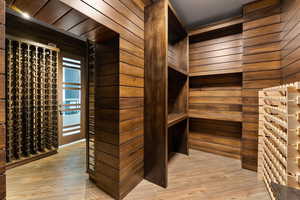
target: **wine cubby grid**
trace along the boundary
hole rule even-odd
[[[8,163],[49,151],[58,148],[58,125],[57,86],[58,60],[59,50],[53,47],[48,46],[11,37],[7,37],[6,42],[6,56],[7,76],[6,80],[7,98],[7,138],[6,142],[7,154],[6,159]]]
[[[87,155],[88,163],[88,170],[91,174],[92,176],[95,169],[95,155],[94,151],[95,135],[95,87],[95,64],[96,66],[95,60],[96,48],[94,43],[89,42],[88,49],[88,60],[89,68],[88,89],[88,141],[88,146],[87,151],[88,151]]]
[[[300,149],[300,92],[300,82],[296,82],[296,83],[269,88],[259,91],[259,126],[258,165],[258,177],[264,181],[270,196],[274,200],[276,199],[276,195],[270,186],[272,182],[283,185],[299,189],[300,187],[300,165],[299,161],[300,155],[299,151]]]

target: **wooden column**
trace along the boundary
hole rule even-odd
[[[300,24],[300,1],[290,1],[286,0],[282,2],[282,15],[281,13],[282,28],[281,39],[282,37],[281,48],[281,64],[283,80],[283,83],[291,83],[300,80],[300,66],[299,68],[300,60],[299,62],[300,54],[299,48],[300,46],[300,29],[298,28]]]
[[[280,57],[280,38],[281,26],[282,26],[280,18],[280,1],[276,0],[263,0],[261,1],[256,1],[245,6],[244,9],[243,39],[243,101],[243,123],[242,146],[242,167],[248,169],[257,170],[258,135],[258,91],[263,88],[275,86],[281,84]]]
[[[96,153],[95,180],[98,186],[117,199],[122,198],[142,180],[144,172],[143,168],[144,162],[144,119],[143,115],[144,105],[144,7],[147,2],[130,0],[123,1],[107,0],[87,0],[83,1],[77,0],[59,0],[62,2],[83,13],[88,17],[105,26],[118,34],[120,38],[106,43],[96,41],[98,47],[96,56],[100,63],[96,66],[97,74],[97,80],[95,94],[96,111],[95,134],[95,149]],[[102,41],[106,38],[97,38]],[[99,35],[101,35],[101,29],[99,29]]]
[[[5,107],[5,1],[0,1],[0,199],[5,199],[6,188],[5,177],[5,124],[6,120]]]
[[[168,48],[167,43],[167,1],[161,0],[148,7],[147,6],[145,20],[146,28],[145,35],[146,39],[145,60],[146,65],[145,74],[145,121],[145,141],[147,141],[145,148],[145,178],[150,181],[162,186],[167,187],[168,152],[166,147],[167,145],[167,127],[166,123],[167,119],[167,86],[166,88],[167,80],[167,52]]]

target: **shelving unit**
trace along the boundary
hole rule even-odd
[[[191,148],[225,156],[241,159],[242,149],[242,128],[243,114],[242,103],[243,80],[242,57],[243,53],[242,28],[242,18],[236,18],[235,23],[231,24],[223,23],[206,26],[190,32],[189,43],[189,119],[190,125],[189,143]]]
[[[264,181],[271,198],[275,200],[275,195],[271,189],[271,182],[299,189],[300,185],[299,151],[300,137],[299,139],[300,131],[299,115],[300,113],[299,101],[300,95],[300,84],[298,81],[297,83],[264,89],[259,92],[259,142],[258,165],[258,177]]]
[[[199,76],[195,77],[190,77],[189,102],[190,132],[190,138],[189,142],[192,148],[199,150],[240,159],[241,155],[242,115],[242,73],[232,73],[233,74]]]
[[[188,36],[186,32],[169,2],[167,0],[157,2],[148,7],[146,11],[147,15],[146,32],[149,44],[153,48],[145,49],[145,58],[146,62],[145,67],[145,124],[145,153],[145,178],[163,187],[167,187],[168,183],[168,162],[175,153],[179,153],[188,154],[188,134],[189,130],[188,125],[188,86],[189,82],[188,47]]]
[[[7,48],[6,52],[7,68],[7,73],[6,90],[8,91],[7,116],[6,120],[7,124],[6,145],[6,167],[11,168],[57,153],[58,145],[58,70],[59,49],[49,46],[11,36],[7,36],[6,41]]]

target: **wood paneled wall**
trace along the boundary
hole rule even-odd
[[[5,195],[6,191],[5,182],[6,178],[5,177],[5,127],[6,118],[5,106],[5,100],[6,96],[5,91],[5,42],[5,1],[0,1],[0,199],[5,199]]]
[[[242,128],[241,124],[242,118],[242,55],[243,48],[242,43],[242,34],[235,34],[201,42],[191,43],[189,52],[190,64],[190,80],[189,103],[190,131],[190,135],[189,142],[192,148],[205,151],[236,158],[240,158],[240,153]]]
[[[300,1],[296,0],[284,0],[282,7],[282,16],[281,20],[283,24],[281,35],[281,55],[282,75],[284,83],[289,83],[294,82],[300,80],[300,48],[299,50],[300,44]]]
[[[243,92],[243,123],[242,146],[242,167],[248,169],[257,170],[258,132],[258,89],[280,85],[281,81],[280,60],[280,36],[282,24],[280,14],[279,1],[275,0],[262,0],[246,5],[244,8],[243,41]]]
[[[190,44],[189,56],[190,58],[190,76],[205,75],[222,74],[231,73],[242,72],[242,53],[243,49],[242,47],[243,43],[242,38],[242,34],[236,34],[234,35],[226,36],[211,40],[206,40],[208,41],[194,43]]]
[[[242,73],[235,73],[233,74],[226,74],[195,77],[190,77],[189,107],[190,127],[190,133],[189,142],[192,148],[240,159],[240,153],[242,128],[241,124],[242,118]]]
[[[189,139],[190,147],[194,149],[217,154],[221,155],[235,158],[240,159],[241,145],[242,124],[240,122],[226,121],[207,119],[202,119],[190,118],[190,132]]]
[[[242,122],[242,73],[234,73],[232,74],[226,74],[192,77],[190,79],[189,104],[189,116],[196,118],[202,118],[220,120]]]
[[[101,74],[102,80],[97,84],[101,86],[95,90],[96,99],[96,111],[95,138],[97,155],[95,168],[97,185],[117,199],[122,198],[143,179],[144,136],[144,77],[144,1],[140,0],[62,0],[60,1],[83,13],[88,17],[116,32],[121,36],[116,44],[118,48],[113,48],[114,56],[110,52],[99,54],[104,60],[98,66],[105,75]],[[105,123],[102,122],[101,116],[105,118]]]

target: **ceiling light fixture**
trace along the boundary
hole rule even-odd
[[[23,18],[28,19],[30,19],[30,15],[28,13],[24,13],[24,11],[22,14]]]

